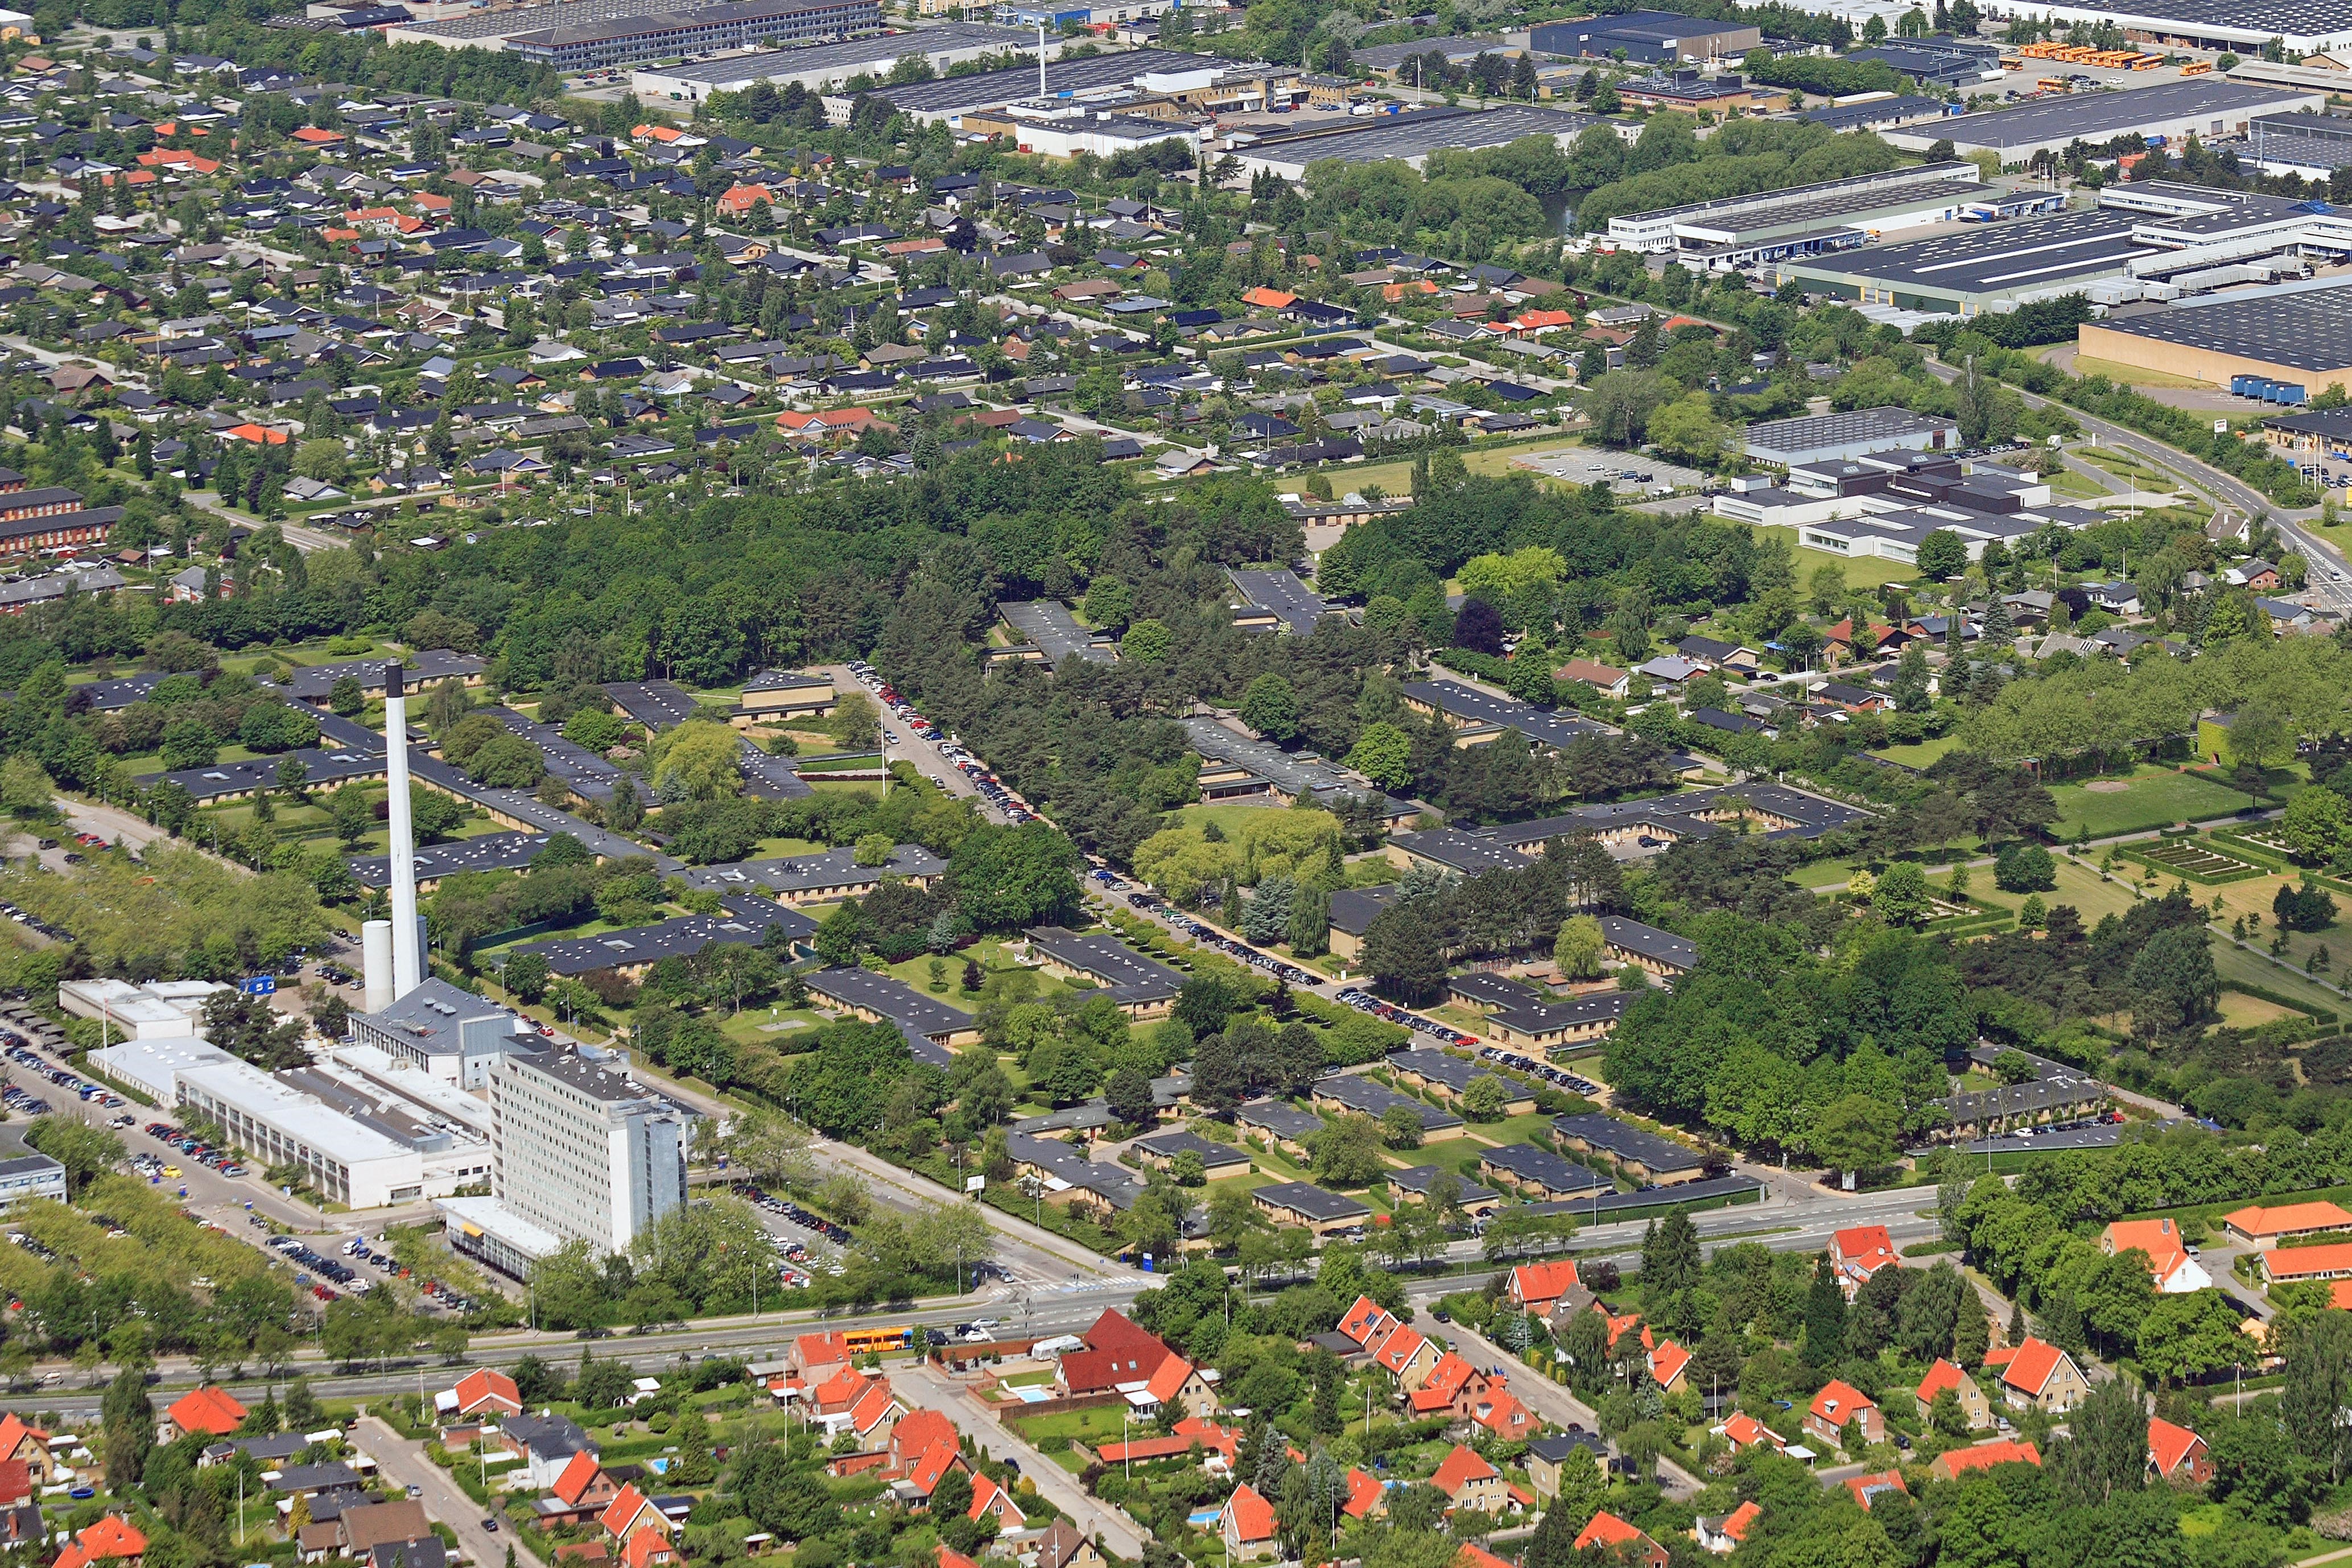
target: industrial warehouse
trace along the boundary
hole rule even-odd
[[[2064,199],[2059,193],[2032,189],[2011,192],[1981,183],[1980,171],[1970,162],[1947,162],[1611,218],[1606,239],[1614,248],[1675,255],[1688,267],[1722,270],[1852,248],[1870,243],[1884,233],[1965,219],[1988,221],[2063,209]]]
[[[772,43],[837,38],[880,26],[878,0],[742,0],[684,9],[636,0],[570,0],[562,4],[522,6],[440,21],[413,23],[386,29],[389,40],[509,51],[559,69],[572,70]]]
[[[2225,385],[2241,375],[2264,378],[2314,397],[2333,384],[2352,393],[2352,278],[2339,277],[2305,284],[2191,301],[2083,325],[2078,338],[2081,354],[2156,373],[2181,375]]]
[[[1587,128],[1615,123],[1591,115],[1526,106],[1506,106],[1482,111],[1440,107],[1352,121],[1337,127],[1234,140],[1231,148],[1247,174],[1268,172],[1285,179],[1300,180],[1310,163],[1335,159],[1353,163],[1395,160],[1421,169],[1431,153],[1442,148],[1480,150],[1504,146],[1528,136],[1547,136],[1565,150]]]
[[[715,93],[741,91],[763,82],[781,89],[792,84],[821,94],[860,76],[883,77],[902,60],[919,59],[941,76],[958,67],[1010,54],[1034,56],[1039,47],[1036,35],[1010,28],[961,23],[851,40],[639,69],[633,73],[633,91],[641,101],[701,103]],[[1062,41],[1054,37],[1046,45],[1050,56],[1061,52]]]
[[[2059,94],[2009,107],[1882,132],[1890,145],[1920,153],[1943,141],[1963,156],[1979,151],[1996,153],[2005,163],[2024,163],[2042,151],[2058,151],[2078,142],[2098,146],[2130,133],[2167,141],[2246,134],[2253,117],[2322,110],[2326,92],[2236,82],[2210,74],[2122,91]]]
[[[2070,293],[2087,292],[2095,304],[2113,306],[2146,300],[2166,300],[2221,288],[2303,277],[2314,264],[2352,259],[2352,217],[2287,198],[2160,182],[2141,182],[2103,189],[2098,206],[1843,252],[1835,256],[1783,262],[1779,276],[1798,279],[1810,292],[1926,313],[1970,315]]]

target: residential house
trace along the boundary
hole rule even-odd
[[[222,1438],[237,1431],[247,1415],[246,1408],[224,1389],[208,1384],[191,1391],[171,1405],[159,1426],[158,1443],[169,1443],[184,1436],[199,1435]]]
[[[1743,1543],[1762,1510],[1753,1500],[1742,1502],[1731,1514],[1721,1516],[1699,1516],[1695,1522],[1694,1534],[1702,1549],[1713,1554],[1729,1554]]]
[[[1219,1405],[1214,1392],[1200,1370],[1158,1338],[1114,1310],[1107,1310],[1084,1336],[1084,1349],[1067,1352],[1059,1360],[1055,1384],[1069,1396],[1118,1392],[1147,1419],[1172,1401],[1194,1417],[1211,1415]]]
[[[563,1415],[509,1415],[499,1422],[498,1440],[506,1450],[523,1458],[530,1485],[541,1492],[552,1487],[579,1452],[595,1450],[592,1440],[581,1426]]]
[[[336,1548],[345,1555],[365,1559],[380,1545],[420,1539],[435,1534],[421,1502],[404,1500],[366,1505],[343,1510],[336,1519]]]
[[[1572,658],[1554,671],[1556,679],[1583,683],[1612,698],[1622,700],[1630,690],[1631,672],[1582,658]]]
[[[1530,1439],[1525,1452],[1525,1462],[1532,1486],[1539,1498],[1558,1497],[1561,1489],[1562,1469],[1576,1450],[1584,1449],[1596,1468],[1604,1471],[1609,1458],[1605,1441],[1595,1433],[1584,1432],[1546,1434]]]
[[[2225,1215],[2222,1221],[2229,1235],[2243,1243],[2274,1243],[2293,1237],[2352,1227],[2352,1214],[2334,1203],[2322,1201],[2277,1205],[2249,1205]]]
[[[1278,1546],[1276,1521],[1274,1508],[1248,1484],[1238,1487],[1219,1513],[1218,1525],[1229,1558],[1247,1562],[1276,1555]]]
[[[1713,1433],[1723,1437],[1735,1454],[1759,1444],[1769,1447],[1777,1452],[1786,1452],[1790,1446],[1779,1434],[1747,1412],[1734,1412],[1720,1425],[1711,1429]]]
[[[1843,1483],[1863,1509],[1869,1512],[1876,1498],[1891,1493],[1908,1497],[1908,1489],[1899,1471],[1891,1469],[1883,1472],[1866,1473],[1846,1478]]]
[[[2168,1216],[2157,1219],[2112,1222],[2102,1234],[2102,1248],[2112,1257],[2135,1248],[2147,1257],[2150,1275],[2158,1294],[2183,1294],[2212,1286],[2212,1277],[2187,1251],[2177,1222]]]
[[[148,1542],[142,1531],[121,1516],[108,1514],[81,1531],[60,1552],[51,1568],[88,1568],[96,1563],[122,1563],[128,1568],[140,1568]]]
[[[1506,1289],[1511,1304],[1524,1313],[1548,1319],[1559,1299],[1580,1289],[1580,1284],[1576,1263],[1571,1258],[1556,1261],[1517,1266],[1509,1271]]]
[[[2199,1485],[2210,1481],[2216,1470],[2205,1440],[2194,1431],[2159,1418],[2151,1418],[2148,1427],[2149,1469],[2151,1476],[2173,1482]]]
[[[1879,1407],[1864,1394],[1843,1381],[1833,1379],[1821,1389],[1811,1403],[1801,1424],[1806,1432],[1832,1445],[1841,1444],[1843,1432],[1849,1425],[1857,1424],[1864,1442],[1881,1441],[1885,1433],[1883,1415]]]
[[[1621,1549],[1637,1559],[1647,1568],[1668,1568],[1669,1554],[1651,1538],[1628,1522],[1607,1510],[1597,1512],[1573,1542],[1573,1550],[1581,1552],[1589,1546],[1613,1552]]]
[[[1914,1392],[1920,1420],[1926,1423],[1937,1395],[1949,1388],[1970,1430],[1992,1426],[1990,1403],[1980,1386],[1953,1362],[1939,1357]]]
[[[1442,1356],[1438,1346],[1366,1297],[1360,1297],[1339,1324],[1337,1331],[1361,1347],[1367,1356],[1387,1371],[1401,1389],[1409,1393],[1420,1387],[1433,1373]]]
[[[1870,1226],[1839,1229],[1833,1235],[1830,1258],[1842,1290],[1850,1303],[1863,1286],[1880,1268],[1899,1267],[1899,1258],[1885,1226]]]
[[[2021,1462],[2040,1466],[2042,1459],[2037,1447],[2032,1442],[1997,1438],[1968,1448],[1950,1450],[1937,1457],[1929,1467],[1931,1473],[1940,1479],[1956,1479],[1961,1475],[1989,1468],[2000,1464]]]
[[[1660,1342],[1648,1352],[1647,1365],[1651,1376],[1662,1391],[1672,1394],[1681,1387],[1692,1360],[1691,1353],[1670,1339]]]
[[[1456,1444],[1431,1478],[1430,1483],[1447,1498],[1454,1510],[1466,1509],[1490,1515],[1502,1511],[1511,1501],[1509,1489],[1501,1472],[1468,1447]]]
[[[19,1415],[11,1412],[0,1416],[0,1461],[23,1462],[40,1485],[53,1484],[58,1478],[58,1464],[48,1446],[48,1433],[26,1423]]]
[[[1985,1358],[1986,1367],[1998,1370],[2005,1397],[2012,1404],[2032,1404],[2052,1414],[2062,1414],[2076,1406],[2088,1393],[2087,1379],[2065,1351],[2031,1336],[2021,1346],[1994,1348]]]
[[[598,1525],[614,1542],[623,1543],[640,1528],[653,1529],[667,1534],[671,1528],[667,1517],[633,1484],[625,1484],[598,1519]]]
[[[621,1485],[604,1470],[594,1451],[583,1449],[574,1454],[549,1493],[533,1503],[535,1521],[541,1529],[551,1529],[560,1524],[581,1524],[599,1516],[619,1494]]]
[[[455,1386],[436,1395],[436,1412],[443,1421],[485,1414],[501,1416],[520,1415],[524,1406],[514,1381],[503,1373],[488,1369],[476,1369],[459,1380]]]

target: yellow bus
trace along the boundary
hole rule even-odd
[[[885,1352],[910,1348],[914,1342],[914,1329],[905,1326],[884,1329],[853,1329],[842,1331],[841,1337],[846,1349],[854,1355]]]

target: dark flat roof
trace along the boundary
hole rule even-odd
[[[806,976],[811,992],[833,1001],[870,1009],[895,1023],[926,1036],[960,1031],[972,1026],[972,1016],[930,998],[895,977],[856,967],[832,967],[813,972]]]
[[[1690,1169],[1705,1163],[1699,1154],[1685,1146],[1600,1112],[1561,1115],[1553,1119],[1553,1131],[1564,1138],[1576,1138],[1596,1150],[1625,1161],[1639,1163],[1651,1172]]]
[[[1252,1196],[1268,1204],[1295,1210],[1318,1220],[1335,1220],[1370,1215],[1370,1211],[1365,1205],[1354,1199],[1304,1183],[1295,1182],[1271,1184],[1255,1189]]]
[[[1024,933],[1035,949],[1068,967],[1076,969],[1101,982],[1114,996],[1122,1000],[1147,1001],[1178,994],[1187,977],[1171,968],[1139,954],[1105,931],[1074,932],[1056,925],[1031,928]]]
[[[2103,142],[2133,130],[2189,116],[2234,113],[2284,100],[2310,97],[2312,90],[2236,82],[2217,74],[2113,91],[2058,95],[1982,112],[1947,118],[1934,124],[1935,134],[1958,144],[2000,148],[2063,143],[2075,139]],[[2223,25],[2215,15],[2223,0],[2186,0],[2181,12],[2207,25]],[[2339,0],[2311,0],[2307,11],[2334,10],[2336,28],[2352,27],[2352,12]]]
[[[1518,731],[1533,742],[1557,748],[1580,736],[1612,733],[1609,727],[1570,712],[1543,710],[1512,699],[1493,696],[1455,680],[1437,679],[1403,683],[1402,689],[1408,698],[1429,704],[1452,716],[1484,723],[1495,723]]]
[[[2179,346],[2211,350],[2316,373],[2340,371],[2352,366],[2352,278],[2324,289],[2258,298],[2221,300],[2095,322],[2101,328]],[[2322,414],[2289,416],[2291,419],[2319,419]],[[2273,419],[2288,428],[2309,428]]]
[[[1550,1191],[1575,1192],[1613,1187],[1614,1184],[1601,1174],[1552,1150],[1525,1142],[1481,1151],[1482,1162]]]
[[[2161,247],[2133,239],[2132,231],[2147,216],[2111,209],[2093,209],[2005,221],[1916,239],[1865,247],[1794,264],[1809,271],[1884,281],[1898,289],[1972,293],[2044,287],[2074,278],[2122,269],[2130,259],[2160,253]]]

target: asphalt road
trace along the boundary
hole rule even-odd
[[[927,1363],[913,1369],[891,1372],[893,1385],[904,1395],[917,1396],[923,1406],[945,1413],[959,1430],[992,1458],[1014,1459],[1044,1497],[1066,1512],[1087,1536],[1098,1538],[1116,1555],[1132,1562],[1141,1558],[1145,1535],[1129,1515],[1087,1493],[1075,1476],[1013,1432],[959,1380]]]
[[[369,1415],[350,1435],[357,1448],[375,1462],[383,1478],[403,1488],[415,1487],[428,1517],[449,1526],[457,1535],[460,1552],[478,1568],[492,1568],[505,1561],[506,1546],[499,1537],[482,1529],[485,1512],[459,1489],[448,1473],[426,1459],[421,1445],[404,1438],[379,1417]]]

